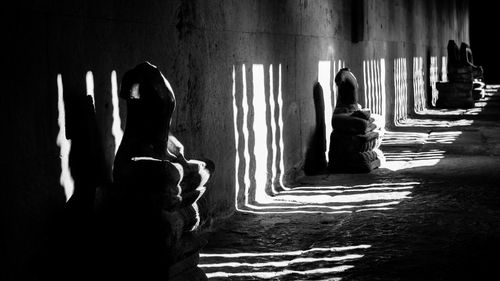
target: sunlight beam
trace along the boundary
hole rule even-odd
[[[237,122],[238,109],[236,101],[236,72],[235,67],[233,64],[232,73],[232,80],[233,84],[232,88],[233,108],[234,136],[235,146],[235,173],[234,177],[235,191],[235,195],[234,202],[236,210],[239,210],[238,203],[238,196],[240,188],[239,183],[239,165],[240,161],[239,154],[239,137],[240,137],[238,129]]]
[[[382,120],[382,129],[386,128],[385,127],[386,106],[386,90],[385,86],[386,80],[386,76],[385,59],[383,58],[381,59],[380,60],[380,70],[381,96],[381,111],[379,114],[383,117]]]
[[[383,192],[363,193],[359,194],[339,195],[332,196],[326,195],[315,195],[303,196],[283,195],[279,195],[279,199],[288,201],[293,202],[298,202],[304,204],[309,204],[314,203],[318,204],[337,203],[355,203],[368,201],[387,200],[399,200],[409,198],[408,195],[412,193],[409,191],[402,191],[398,192],[397,191],[393,192]]]
[[[244,146],[245,173],[244,175],[245,193],[245,205],[249,203],[249,190],[251,181],[250,178],[250,154],[249,133],[248,126],[249,128],[248,119],[249,106],[247,96],[247,89],[246,70],[245,63],[242,66],[242,83],[243,81],[242,93],[243,123],[243,134],[245,143]]]
[[[322,87],[323,91],[324,109],[324,120],[326,131],[326,147],[328,148],[330,144],[330,135],[332,132],[331,119],[333,114],[332,99],[332,94],[330,89],[331,79],[331,61],[330,60],[326,61],[318,61],[318,81]],[[328,149],[325,152],[326,161],[329,161]]]
[[[121,122],[119,106],[118,90],[117,81],[117,75],[114,69],[111,73],[111,84],[112,106],[112,134],[114,139],[115,147],[115,155],[123,137],[123,131],[121,127]]]
[[[441,82],[446,82],[448,81],[447,72],[447,58],[446,56],[442,56],[442,60],[441,73]]]
[[[58,109],[58,123],[59,131],[57,136],[56,143],[60,149],[61,170],[60,179],[60,184],[64,189],[67,202],[72,195],[74,191],[74,182],[69,165],[69,155],[71,148],[71,140],[66,139],[65,106],[63,92],[63,85],[61,73],[57,75],[58,101],[57,107]]]
[[[231,253],[221,254],[201,253],[199,257],[220,257],[227,258],[250,257],[254,257],[277,256],[298,256],[309,253],[318,252],[340,252],[361,249],[367,249],[371,247],[370,245],[362,244],[361,245],[351,246],[344,246],[324,248],[313,248],[305,250],[301,250],[280,252],[256,253]]]
[[[91,96],[94,110],[95,112],[95,102],[94,83],[94,79],[92,71],[88,71],[86,74],[86,94],[90,96]]]
[[[284,185],[284,176],[285,172],[284,159],[284,132],[283,134],[284,129],[283,114],[284,116],[283,109],[282,86],[282,66],[283,65],[279,64],[278,73],[279,77],[278,82],[278,98],[277,103],[278,101],[279,117],[278,123],[279,131],[279,138],[280,160],[279,164],[280,172],[280,185],[283,190],[289,190],[289,188]]]
[[[256,184],[255,199],[258,202],[265,201],[269,198],[266,193],[265,188],[268,182],[267,162],[268,160],[267,137],[266,106],[265,92],[264,77],[264,66],[261,64],[255,64],[252,66],[253,80],[253,99],[252,103],[255,113],[254,115],[253,130],[255,138],[254,149],[254,158],[256,163],[255,168],[255,180]]]
[[[354,266],[348,265],[341,265],[343,266],[338,266],[330,268],[320,268],[311,270],[301,271],[290,270],[286,269],[282,271],[270,272],[257,272],[235,273],[222,272],[208,273],[207,276],[208,278],[233,277],[255,277],[259,278],[268,279],[283,276],[294,274],[301,275],[306,275],[306,276],[314,274],[338,273],[343,272],[353,267]]]
[[[431,57],[430,66],[430,78],[429,76],[430,81],[432,94],[432,98],[431,102],[434,107],[438,98],[438,91],[436,87],[436,83],[437,83],[439,78],[438,75],[438,61],[437,57],[433,56]]]
[[[277,167],[276,169],[277,161],[277,151],[276,132],[277,132],[275,119],[276,109],[275,103],[274,92],[273,66],[272,63],[269,67],[269,84],[270,82],[269,89],[269,100],[271,119],[271,140],[272,144],[271,145],[272,152],[271,165],[271,190],[274,195],[278,193],[275,187],[276,178],[277,174]]]
[[[229,267],[251,267],[255,268],[262,267],[286,267],[295,264],[303,264],[319,262],[336,262],[349,260],[358,259],[363,257],[363,255],[355,254],[348,255],[335,257],[311,258],[313,257],[297,258],[290,260],[278,261],[262,262],[258,263],[238,262],[212,263],[214,264],[199,264],[198,266],[201,268],[206,268]]]
[[[363,64],[363,73],[364,97],[364,102],[365,108],[369,108],[368,101],[368,92],[367,71],[367,63],[364,59]]]

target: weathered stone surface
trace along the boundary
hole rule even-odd
[[[120,96],[127,101],[127,124],[123,139],[115,159],[113,184],[102,188],[101,196],[97,199],[97,225],[101,235],[96,251],[99,255],[103,278],[146,278],[150,280],[180,279],[191,280],[206,280],[205,275],[195,266],[198,252],[205,242],[192,233],[197,228],[200,219],[196,202],[205,192],[205,184],[213,171],[213,163],[184,159],[184,147],[170,132],[171,117],[175,106],[175,98],[171,86],[155,65],[145,62],[126,73],[122,82]],[[176,272],[170,271],[173,266]]]
[[[330,203],[330,207],[354,205],[344,213],[327,213],[324,209],[308,208],[306,213],[285,213],[286,208],[273,214],[257,214],[238,213],[213,230],[204,234],[210,239],[202,254],[244,254],[239,257],[209,256],[202,255],[200,263],[203,270],[210,276],[218,272],[225,272],[229,277],[219,277],[212,280],[335,280],[340,277],[344,280],[487,280],[497,273],[498,263],[497,254],[500,249],[500,192],[498,188],[500,160],[498,152],[500,103],[498,95],[487,92],[487,104],[476,103],[476,109],[482,109],[479,113],[473,110],[442,110],[420,116],[422,120],[431,119],[436,122],[448,122],[458,114],[466,120],[474,120],[473,124],[448,126],[443,128],[431,127],[434,131],[429,132],[429,127],[411,127],[414,134],[428,134],[427,140],[418,146],[409,140],[402,129],[392,132],[401,134],[401,140],[407,142],[406,146],[386,142],[382,145],[388,161],[378,169],[368,174],[335,174],[305,177],[299,180],[300,185],[317,188],[301,195],[305,197],[326,193],[333,198],[351,193],[358,195],[374,192],[374,187],[379,194],[370,194],[374,200],[402,190],[410,193],[406,198],[394,200],[388,209],[375,209],[359,211],[364,202]],[[369,247],[352,247],[342,251],[313,251],[318,248],[329,249],[333,247],[360,246],[361,244]],[[319,271],[347,265],[353,266],[340,273]],[[256,274],[256,272],[268,273],[267,277],[251,276],[239,276],[235,274]],[[454,140],[448,140],[445,136],[460,133]],[[243,253],[266,254],[261,256],[250,256]],[[235,267],[228,266],[227,262],[238,263]],[[385,203],[380,199],[371,203]]]
[[[469,46],[463,41],[459,50],[454,40],[449,40],[448,47],[448,55],[449,59],[447,67],[449,82],[440,82],[436,83],[436,87],[439,92],[438,99],[436,103],[436,107],[441,108],[472,108],[474,105],[474,101],[482,97],[482,91],[473,91],[473,82],[483,80],[483,73],[482,68],[474,65],[473,63],[472,52]]]
[[[310,87],[318,77],[318,61],[329,59],[336,70],[339,60],[345,61],[355,73],[363,74],[363,61],[385,58],[387,86],[392,76],[391,60],[402,57],[422,59],[425,63],[429,56],[446,56],[445,48],[448,38],[469,42],[469,8],[463,1],[411,1],[395,0],[363,1],[356,12],[365,14],[356,27],[362,34],[363,40],[352,44],[351,0],[317,1],[271,1],[267,0],[247,1],[216,0],[212,1],[155,1],[145,5],[143,1],[17,1],[4,10],[3,35],[10,44],[6,44],[6,69],[12,70],[5,80],[4,89],[8,95],[2,95],[2,128],[14,133],[5,135],[3,156],[0,161],[6,175],[1,184],[6,190],[3,204],[6,265],[7,279],[32,280],[37,278],[39,256],[48,251],[45,241],[51,236],[53,220],[64,210],[65,193],[59,182],[61,167],[56,138],[59,129],[57,121],[57,75],[62,77],[64,95],[86,94],[85,74],[90,70],[94,75],[95,113],[106,157],[106,176],[110,178],[116,145],[112,132],[112,97],[116,90],[113,72],[119,81],[125,72],[139,61],[150,60],[162,68],[176,90],[178,107],[173,116],[173,134],[182,141],[190,158],[210,158],[217,164],[218,172],[213,175],[209,184],[213,186],[202,199],[210,214],[202,219],[208,226],[211,220],[234,212],[235,185],[235,140],[232,92],[234,67],[238,92],[242,87],[242,65],[246,66],[249,103],[252,95],[252,64],[274,67],[274,88],[278,90],[277,68],[281,64],[284,167],[287,173],[302,163],[315,118],[313,102],[310,98]],[[127,114],[124,101],[119,101],[121,128],[125,128]],[[393,87],[387,87],[387,103],[393,99]],[[387,107],[387,116],[391,115],[392,107]],[[360,94],[368,87],[361,84]],[[359,104],[366,104],[361,94]]]
[[[365,109],[361,110],[357,102],[358,88],[357,79],[348,68],[341,68],[335,77],[335,83],[337,84],[338,94],[337,106],[332,117],[332,132],[330,136],[329,158],[328,169],[331,172],[340,173],[344,172],[361,173],[367,173],[379,167],[381,163],[378,154],[383,155],[381,151],[375,152],[380,143],[381,136],[378,132],[380,128],[372,117],[369,109]]]
[[[474,63],[472,51],[470,47],[467,43],[463,42],[462,41],[460,48],[460,57],[463,64],[471,67],[472,69],[473,79],[476,79],[481,80],[484,78],[483,75],[483,68],[480,66],[476,66]]]
[[[314,84],[313,91],[313,96],[316,115],[316,119],[315,128],[312,136],[309,142],[310,142],[308,149],[306,153],[304,167],[304,172],[309,175],[319,174],[325,172],[327,166],[327,162],[325,154],[326,152],[326,142],[325,119],[325,106],[323,96],[323,91],[322,87],[319,82]]]

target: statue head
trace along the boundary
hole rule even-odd
[[[338,96],[337,105],[346,105],[357,104],[358,99],[357,97],[358,85],[357,80],[350,70],[349,68],[341,68],[335,77],[335,82],[337,86],[338,90]]]
[[[122,82],[119,96],[127,101],[127,112],[126,127],[123,139],[119,149],[118,153],[128,158],[133,157],[151,157],[166,160],[168,152],[166,148],[169,132],[172,114],[175,107],[175,97],[172,89],[168,81],[157,67],[148,62],[143,62],[125,73]]]

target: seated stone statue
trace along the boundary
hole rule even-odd
[[[484,78],[483,73],[483,67],[474,65],[473,57],[472,52],[468,44],[463,42],[460,47],[460,53],[461,61],[466,65],[472,67],[473,87],[472,92],[472,96],[474,100],[478,100],[484,98],[485,94],[485,90],[486,84],[482,82]]]
[[[99,225],[102,232],[99,245],[103,250],[102,261],[103,271],[113,280],[124,278],[139,278],[143,280],[206,280],[206,276],[197,266],[198,253],[204,242],[195,236],[193,232],[200,220],[196,203],[205,191],[205,184],[213,171],[213,163],[194,160],[185,160],[184,155],[184,147],[170,132],[171,117],[175,106],[175,98],[171,86],[156,66],[145,61],[124,74],[119,96],[127,101],[127,115],[125,132],[114,162],[113,183],[110,187],[103,189],[99,197],[98,210]]]
[[[481,66],[474,65],[472,52],[469,45],[465,42],[461,42],[460,49],[454,40],[449,40],[447,49],[448,53],[447,75],[450,82],[471,82],[475,80],[483,80],[483,70]]]
[[[484,96],[484,88],[485,84],[480,81],[483,79],[483,71],[482,67],[474,65],[473,62],[472,52],[470,49],[469,45],[463,42],[461,44],[460,49],[453,39],[448,41],[448,57],[447,74],[449,82],[437,82],[436,87],[438,91],[438,99],[435,105],[439,108],[470,108],[474,106],[474,101]]]
[[[471,68],[472,70],[472,75],[474,80],[482,80],[483,78],[483,67],[474,65],[472,52],[469,45],[467,43],[463,42],[462,41],[460,48],[460,59],[462,63],[466,66]]]
[[[330,139],[328,171],[333,172],[354,173],[361,172],[369,172],[380,166],[380,155],[384,155],[378,149],[381,143],[381,134],[379,134],[380,129],[373,118],[369,109],[361,109],[361,107],[357,102],[357,95],[358,85],[355,76],[350,72],[348,68],[343,68],[337,74],[335,78],[335,82],[338,88],[338,95],[337,104],[332,117],[332,131]]]

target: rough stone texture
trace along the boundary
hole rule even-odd
[[[305,156],[303,172],[308,175],[315,175],[323,173],[326,171],[327,163],[325,155],[327,150],[326,145],[325,118],[325,106],[323,98],[323,92],[322,87],[319,82],[314,84],[313,91],[313,96],[315,108],[316,119],[315,126],[315,130],[309,142],[309,146]]]
[[[350,195],[361,195],[377,191],[370,196],[372,203],[387,203],[389,194],[404,191],[410,194],[396,200],[388,209],[376,208],[366,209],[367,202],[341,201],[324,204],[330,207],[344,207],[345,213],[330,213],[320,208],[303,209],[311,213],[285,213],[286,208],[271,214],[257,214],[239,213],[212,232],[206,233],[209,243],[205,248],[200,261],[201,266],[212,280],[340,280],[431,280],[488,280],[497,274],[499,263],[497,254],[500,249],[500,193],[498,188],[500,160],[498,148],[500,123],[500,96],[488,88],[486,102],[477,102],[474,109],[448,111],[442,110],[431,110],[414,119],[414,125],[387,132],[401,139],[398,144],[391,138],[385,138],[382,148],[386,153],[387,161],[380,169],[354,177],[344,174],[303,177],[300,181],[301,186],[315,186],[302,196],[317,196],[329,190],[332,198]],[[210,254],[225,254],[240,253],[241,257],[208,256]],[[409,132],[422,137],[420,143],[407,136]],[[474,122],[467,124],[454,122],[459,118]],[[251,256],[243,253],[266,253],[266,256]],[[449,137],[455,132],[461,133],[454,139]],[[336,268],[342,272],[326,272]],[[292,206],[283,202],[283,206]]]
[[[448,47],[447,46],[448,54],[447,76],[449,82],[436,82],[436,88],[438,92],[438,99],[436,103],[436,107],[441,108],[470,108],[474,106],[474,101],[480,99],[482,95],[482,91],[485,84],[481,82],[484,78],[483,73],[483,67],[474,65],[472,52],[469,45],[465,42],[461,42],[460,51],[454,40],[449,40]]]
[[[468,42],[468,1],[399,1],[387,0],[363,2],[364,18],[362,23],[363,41],[351,43],[351,0],[230,1],[226,0],[204,1],[154,1],[146,4],[142,1],[59,1],[38,0],[17,2],[2,10],[2,33],[5,39],[6,67],[9,71],[3,85],[5,94],[0,96],[0,122],[5,131],[4,142],[0,164],[6,175],[1,185],[6,191],[2,204],[2,234],[5,238],[0,252],[8,256],[6,279],[35,280],[38,254],[44,251],[52,223],[64,206],[64,192],[59,183],[59,150],[56,144],[57,126],[57,75],[62,74],[65,95],[72,96],[86,92],[85,77],[87,71],[93,71],[96,114],[105,151],[107,175],[111,175],[115,146],[111,134],[111,72],[115,70],[120,81],[125,71],[140,62],[147,60],[159,66],[171,83],[177,98],[177,105],[172,125],[174,133],[185,146],[189,158],[209,158],[216,163],[217,169],[203,203],[207,217],[201,219],[208,225],[212,219],[232,213],[234,209],[234,158],[235,152],[232,109],[233,67],[239,77],[243,63],[250,78],[252,64],[282,66],[283,119],[284,123],[284,161],[286,172],[302,165],[309,138],[313,131],[315,116],[310,90],[316,80],[319,60],[343,60],[360,79],[364,60],[385,58],[387,65],[386,69],[387,109],[393,108],[393,71],[390,65],[395,57],[423,57],[427,68],[429,56],[444,56],[447,39]],[[126,122],[126,113],[121,102],[122,129]]]

